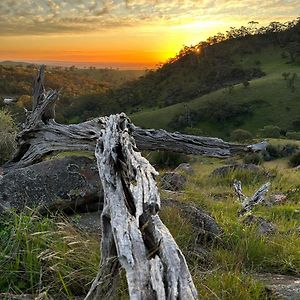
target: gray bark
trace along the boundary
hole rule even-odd
[[[102,130],[102,136],[98,141],[95,154],[97,159],[99,173],[104,191],[104,205],[101,217],[102,221],[101,264],[99,273],[85,300],[98,299],[107,299],[108,295],[113,295],[114,286],[109,290],[102,288],[108,286],[117,271],[112,265],[116,256],[120,265],[125,269],[130,297],[130,299],[142,300],[151,299],[197,299],[197,293],[183,255],[172,236],[162,222],[157,214],[160,208],[160,198],[155,180],[157,173],[150,163],[137,152],[135,143],[131,133],[131,125],[125,114],[110,116],[106,123],[105,130]]]

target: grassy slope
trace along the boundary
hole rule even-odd
[[[266,125],[275,124],[283,128],[288,128],[291,124],[291,122],[299,117],[300,105],[300,79],[296,80],[296,91],[293,93],[287,88],[286,81],[283,80],[282,73],[288,72],[300,74],[300,66],[291,65],[286,63],[286,59],[281,59],[281,49],[272,47],[254,55],[250,55],[236,58],[242,65],[249,66],[254,66],[255,61],[260,61],[262,70],[268,75],[258,79],[252,80],[249,87],[245,88],[240,84],[236,85],[231,95],[224,89],[219,90],[195,99],[187,103],[191,110],[201,107],[202,103],[219,97],[232,101],[234,103],[244,103],[255,100],[262,100],[267,103],[256,108],[253,114],[249,117],[245,118],[244,123],[238,127],[254,132]],[[185,107],[184,102],[164,108],[144,111],[132,115],[131,118],[133,122],[142,127],[170,129],[169,124],[174,117],[184,111]],[[231,130],[235,129],[235,125],[230,122],[223,124],[213,124],[209,122],[200,122],[194,127],[201,128],[204,134],[226,137]]]

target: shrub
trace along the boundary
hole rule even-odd
[[[289,161],[289,165],[292,167],[296,167],[300,165],[300,152],[298,152],[292,156]]]
[[[278,126],[270,125],[266,125],[268,126],[264,126],[264,128],[259,130],[260,136],[264,137],[275,138],[281,137],[280,136],[280,128]]]
[[[250,85],[250,82],[247,80],[243,81],[243,85],[245,89],[246,88]]]
[[[231,133],[230,138],[232,141],[241,142],[251,141],[253,138],[252,134],[248,131],[243,129],[236,129]]]
[[[266,151],[269,157],[268,161],[269,160],[276,159],[281,157],[281,149],[280,145],[273,145],[269,144],[266,148]]]
[[[250,164],[257,164],[255,165],[261,164],[263,160],[261,155],[257,153],[253,153],[246,155],[243,160],[245,162],[243,163]]]
[[[15,148],[15,144],[16,126],[12,117],[8,111],[4,110],[0,110],[0,164],[2,164],[10,158]]]
[[[148,158],[151,164],[155,166],[155,167],[166,168],[172,168],[176,167],[180,164],[188,161],[188,157],[186,155],[169,151],[158,151],[154,152],[151,152]]]
[[[287,131],[286,136],[287,138],[296,140],[300,140],[300,132],[290,132],[292,131],[288,132]]]
[[[263,159],[266,161],[268,161],[280,158],[289,156],[295,153],[299,149],[298,145],[294,144],[277,145],[273,145],[269,144],[266,149],[263,153]]]

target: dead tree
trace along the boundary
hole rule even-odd
[[[158,174],[145,158],[138,152],[131,132],[132,128],[125,114],[110,116],[99,140],[95,152],[100,176],[104,191],[104,205],[101,218],[102,222],[102,252],[100,271],[86,299],[110,299],[117,288],[112,284],[120,266],[125,269],[130,297],[130,299],[197,299],[197,293],[190,274],[184,257],[173,238],[157,214],[160,208],[160,199],[155,179]]]
[[[234,180],[233,186],[236,193],[238,197],[241,202],[242,206],[241,210],[239,212],[240,215],[243,215],[248,212],[251,212],[254,207],[265,202],[265,195],[268,191],[270,186],[270,183],[268,182],[264,184],[256,191],[252,197],[248,197],[244,195],[242,191],[241,182],[237,180]]]
[[[48,154],[58,151],[95,151],[99,172],[105,195],[103,212],[101,217],[102,223],[102,258],[99,272],[86,298],[87,300],[102,299],[108,299],[113,296],[117,278],[116,274],[122,266],[125,270],[131,299],[197,299],[197,294],[184,257],[173,238],[157,214],[160,208],[160,199],[155,180],[157,173],[147,160],[143,158],[137,149],[164,150],[223,158],[239,153],[251,151],[252,147],[224,142],[221,139],[169,133],[163,130],[148,130],[139,128],[130,123],[129,119],[123,114],[106,117],[101,117],[75,125],[63,125],[55,122],[55,104],[59,96],[59,91],[53,90],[46,92],[44,86],[44,67],[40,67],[34,86],[32,111],[28,115],[22,131],[17,136],[18,148],[11,161],[6,164],[4,172],[31,165],[42,160]]]

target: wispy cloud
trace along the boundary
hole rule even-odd
[[[292,18],[300,15],[300,4],[299,0],[205,0],[170,0],[166,1],[154,0],[74,0],[70,1],[64,0],[0,0],[0,35],[4,36],[23,35],[39,35],[69,33],[93,32],[128,26],[149,25],[158,23],[164,25],[178,25],[182,24],[188,20],[191,22],[201,22],[218,20],[223,19],[231,19],[247,21],[251,19],[259,20],[286,19]]]

